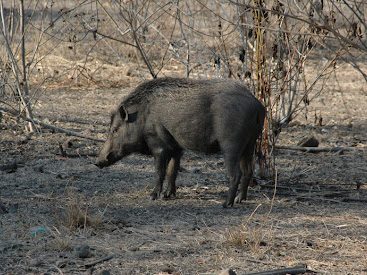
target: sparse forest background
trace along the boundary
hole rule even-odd
[[[27,119],[29,131],[37,131],[38,119],[33,114],[33,107],[45,89],[56,86],[73,88],[83,86],[112,87],[130,85],[124,81],[124,76],[134,76],[140,80],[153,78],[172,74],[172,68],[177,76],[198,78],[209,77],[236,78],[246,82],[268,108],[266,131],[268,143],[275,145],[277,135],[296,115],[307,113],[307,105],[323,91],[323,84],[337,68],[338,60],[349,63],[367,79],[367,75],[359,66],[365,59],[367,50],[366,29],[367,2],[356,0],[335,0],[269,1],[257,0],[201,1],[98,1],[14,1],[1,1],[0,102],[1,110]],[[318,70],[306,76],[305,71],[310,63],[317,63]],[[322,124],[322,117],[314,118]],[[42,109],[38,109],[38,114],[42,114]]]

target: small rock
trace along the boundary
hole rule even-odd
[[[88,258],[92,256],[91,250],[89,246],[87,245],[82,245],[75,248],[75,256],[79,258]]]
[[[63,149],[65,149],[73,147],[73,139],[69,139],[65,141],[62,145]]]
[[[37,166],[36,165],[33,169],[35,172],[44,173],[44,167],[41,165]]]
[[[194,225],[191,229],[191,230],[196,231],[201,230],[201,229],[198,225]]]
[[[226,269],[221,271],[219,271],[221,272],[217,274],[219,275],[236,275],[236,272],[234,270],[230,269]]]
[[[63,268],[67,266],[67,261],[63,260],[60,260],[56,261],[56,266],[60,268]]]
[[[130,248],[129,249],[129,250],[135,252],[140,250],[140,248],[138,247],[132,247]],[[154,249],[153,252],[156,252]]]
[[[28,143],[31,139],[31,135],[26,135],[28,136],[21,137],[17,142],[18,145],[24,144]]]
[[[99,275],[110,275],[111,274],[109,270],[104,270],[100,272]]]
[[[267,246],[267,243],[264,241],[260,241],[259,244],[259,246]]]
[[[4,214],[8,213],[8,211],[5,205],[1,202],[0,203],[0,214]]]
[[[12,162],[8,164],[2,165],[0,165],[0,171],[3,171],[8,173],[12,173],[16,171],[18,167],[18,163],[15,161]]]
[[[303,147],[318,147],[319,143],[319,141],[313,136],[309,137],[306,137],[301,140],[297,145]]]
[[[223,167],[224,165],[224,161],[222,160],[218,161],[216,163],[217,168],[218,167]]]
[[[277,252],[277,256],[282,257],[287,256],[287,254],[285,252],[279,251]]]
[[[195,174],[200,174],[201,172],[201,170],[197,168],[194,168],[192,172]]]
[[[166,266],[162,269],[163,274],[164,273],[169,274],[174,274],[175,271],[174,268],[169,265],[168,265]]]
[[[30,266],[39,267],[45,264],[44,263],[41,259],[31,259],[29,263]]]
[[[133,70],[129,68],[127,72],[126,71],[126,76],[132,76],[133,72]]]
[[[59,174],[57,174],[56,177],[58,179],[66,179],[67,177],[67,175]]]

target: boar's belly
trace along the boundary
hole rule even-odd
[[[210,117],[206,116],[200,118],[186,117],[186,119],[178,119],[173,123],[169,123],[166,128],[182,148],[191,150],[196,151],[208,153],[214,153],[219,151],[219,144],[215,136],[214,137],[213,125]]]

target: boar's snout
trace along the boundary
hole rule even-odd
[[[113,158],[113,154],[111,148],[111,144],[110,139],[103,144],[103,145],[97,157],[95,164],[97,167],[102,168],[106,167],[114,163]]]
[[[107,155],[102,149],[101,152],[99,154],[95,163],[96,166],[100,168],[103,168],[109,165],[108,157],[108,153]]]
[[[100,168],[103,168],[110,165],[110,161],[108,160],[108,156],[104,156],[101,154],[99,154],[95,163],[96,166]]]
[[[103,149],[102,151],[99,155],[95,164],[97,167],[102,168],[109,166],[113,164],[122,158],[120,158],[116,156],[113,152],[108,153],[107,156],[104,154]]]
[[[95,163],[95,165],[99,168],[103,168],[109,165],[107,160],[100,160],[98,159]]]

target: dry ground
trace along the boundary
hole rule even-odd
[[[304,264],[321,274],[367,274],[367,106],[365,82],[346,64],[329,82],[326,91],[310,105],[309,120],[300,117],[281,133],[279,145],[294,145],[305,135],[313,134],[320,140],[321,146],[348,146],[356,149],[339,153],[320,153],[316,154],[285,150],[276,151],[278,177],[277,188],[265,181],[250,189],[248,201],[231,209],[223,209],[221,204],[227,189],[223,160],[218,154],[210,157],[186,152],[182,165],[184,169],[178,177],[178,199],[150,201],[148,197],[153,171],[152,159],[134,154],[108,169],[100,170],[93,165],[93,157],[62,157],[59,153],[59,144],[65,142],[68,137],[46,131],[27,140],[11,120],[5,117],[0,127],[0,165],[18,162],[17,170],[0,172],[0,274],[97,274],[103,270],[110,270],[111,274],[212,274],[224,268],[234,268],[239,274]],[[109,111],[128,89],[55,89],[42,94],[35,108],[36,112],[56,125],[103,138],[107,128]],[[72,154],[96,152],[100,144],[75,138],[66,153]],[[314,110],[323,117],[324,126],[313,126]],[[81,258],[80,248],[87,245],[85,258]],[[131,87],[138,81],[126,79]]]

